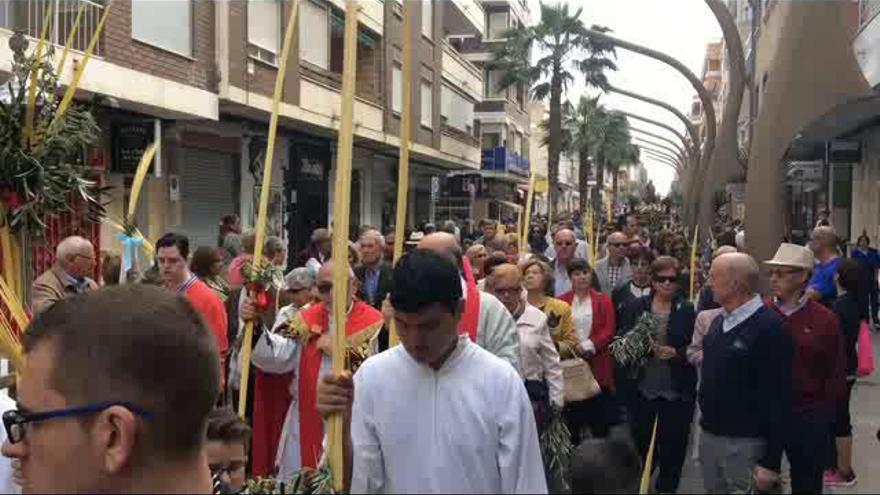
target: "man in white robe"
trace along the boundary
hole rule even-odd
[[[459,335],[458,322],[462,312],[461,287],[456,268],[446,257],[419,248],[402,259],[395,269],[391,297],[396,325],[401,344],[367,360],[353,377],[348,373],[324,376],[319,384],[317,408],[324,415],[344,413],[350,422],[350,436],[346,438],[346,473],[351,493],[547,493],[547,488],[532,408],[521,379],[512,366]]]

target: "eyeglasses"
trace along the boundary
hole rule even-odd
[[[100,412],[114,406],[121,406],[142,417],[148,419],[153,415],[148,411],[128,402],[120,401],[105,401],[77,407],[67,408],[34,413],[28,413],[18,409],[6,411],[2,417],[3,424],[6,431],[9,442],[13,444],[21,442],[25,438],[27,424],[41,422],[52,419],[67,418],[83,416]]]
[[[624,247],[628,247],[629,245],[629,243],[622,242],[620,243],[609,243],[609,246],[617,248]]]
[[[333,288],[333,284],[331,283],[317,283],[317,288],[320,293],[327,293],[331,292]]]
[[[519,287],[513,287],[509,288],[495,288],[491,291],[500,296],[504,297],[507,296],[511,296],[516,295],[521,293],[522,289]]]
[[[81,254],[74,254],[73,257],[76,258],[81,257],[86,259],[91,262],[95,262],[96,260],[94,256],[89,256]]]
[[[654,282],[660,284],[667,283],[677,283],[678,281],[678,277],[676,276],[654,276],[653,279]]]
[[[576,243],[568,242],[556,242],[555,245],[561,247],[568,247],[576,245],[574,244]]]

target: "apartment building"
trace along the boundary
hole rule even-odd
[[[246,225],[253,221],[265,157],[267,126],[285,24],[293,4],[293,0],[115,0],[97,49],[84,74],[77,100],[94,105],[103,134],[100,145],[89,151],[89,161],[102,170],[104,183],[115,186],[108,209],[111,216],[121,217],[135,165],[144,148],[155,139],[162,143],[153,173],[145,185],[138,223],[150,239],[170,230],[186,231],[197,245],[215,244],[219,216],[238,212]],[[305,244],[312,229],[332,222],[332,195],[340,103],[344,0],[299,0],[298,30],[287,66],[273,166],[270,230],[289,239],[291,255]],[[412,136],[409,223],[433,220],[441,182],[453,170],[478,170],[481,165],[480,137],[472,109],[483,100],[483,74],[446,40],[451,37],[483,37],[485,21],[483,7],[474,0],[413,0]],[[401,63],[403,6],[400,0],[361,0],[358,20],[354,166],[351,223],[390,228],[394,220],[402,97]],[[7,40],[18,30],[29,36],[33,47],[46,7],[53,7],[51,41],[57,46],[64,43],[80,5],[85,7],[81,30],[74,40],[72,59],[60,77],[67,84],[107,3],[97,0],[0,0],[0,82],[8,75],[12,59]],[[112,231],[102,233],[105,249],[118,250]]]
[[[707,43],[701,75],[701,80],[713,103],[713,107],[716,117],[716,124],[720,124],[722,109],[722,92],[723,88],[722,73],[722,68],[724,61],[722,41]],[[691,108],[690,117],[691,122],[697,129],[701,139],[705,139],[706,135],[705,114],[701,100],[698,96],[694,95]]]
[[[450,45],[478,70],[482,80],[480,88],[481,98],[474,107],[474,134],[481,148],[481,167],[479,172],[467,171],[455,172],[450,178],[446,195],[446,214],[450,217],[492,218],[502,220],[516,220],[524,205],[530,166],[529,159],[529,145],[531,132],[528,106],[529,100],[527,84],[503,89],[499,87],[500,71],[490,69],[489,65],[493,58],[493,50],[505,42],[505,34],[508,30],[531,24],[527,0],[480,0],[484,16],[485,33],[447,37]]]

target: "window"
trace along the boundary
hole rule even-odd
[[[522,142],[522,133],[517,131],[513,131],[513,141],[512,146],[510,150],[518,154],[521,152]]]
[[[445,84],[442,86],[441,99],[441,115],[444,119],[444,123],[448,126],[469,134],[472,134],[474,115],[474,106],[472,102]]]
[[[308,27],[299,31],[299,41],[300,59],[326,70],[329,70],[329,42],[330,36],[329,13],[327,8],[306,0],[300,3],[299,22],[301,27]]]
[[[433,0],[422,0],[422,34],[428,38],[433,40]]]
[[[505,99],[507,96],[507,89],[499,89],[499,83],[502,78],[502,72],[499,70],[487,70],[484,80],[485,82],[484,97],[492,99]]]
[[[500,133],[496,132],[483,132],[481,140],[481,148],[484,150],[491,150],[496,147],[500,146]]]
[[[190,0],[170,0],[159,2],[148,0],[132,0],[131,11],[132,24],[131,28],[132,38],[186,56],[191,56],[192,52],[192,6]]]
[[[402,108],[402,68],[395,64],[392,69],[392,111],[399,114]]]
[[[420,121],[421,125],[427,128],[432,128],[432,122],[433,118],[432,111],[432,105],[433,101],[432,94],[432,85],[430,81],[422,80],[420,87],[421,121]]]
[[[247,9],[247,30],[249,55],[272,64],[276,63],[277,55],[280,51],[281,27],[281,4],[279,0],[248,0]]]
[[[488,15],[488,39],[499,39],[504,38],[504,34],[508,29],[508,12],[490,12]]]

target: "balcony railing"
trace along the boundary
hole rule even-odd
[[[39,38],[42,30],[42,23],[47,9],[51,6],[52,9],[48,39],[52,43],[59,46],[63,46],[72,30],[79,10],[82,6],[83,11],[77,31],[71,42],[70,50],[84,52],[98,25],[104,10],[104,6],[101,2],[86,0],[0,0],[0,27],[14,31],[20,30],[32,38]],[[102,35],[95,48],[93,55],[102,57],[104,45]]]
[[[493,171],[507,172],[525,177],[529,177],[530,167],[530,163],[528,159],[522,157],[518,154],[504,146],[482,151],[482,170]]]

